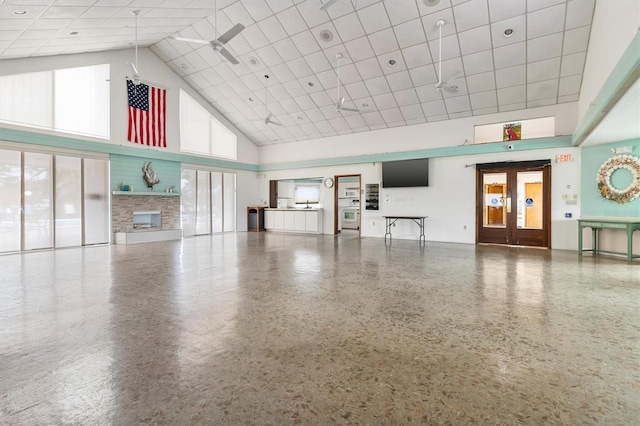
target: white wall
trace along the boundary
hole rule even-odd
[[[579,101],[578,113],[580,122],[583,120],[596,96],[634,37],[635,37],[640,27],[640,0],[600,0],[596,2],[594,14]]]
[[[550,159],[552,163],[552,249],[577,250],[577,224],[575,219],[580,215],[579,205],[568,205],[562,197],[565,193],[571,197],[580,193],[580,149],[575,147],[469,156],[430,158],[430,187],[381,189],[380,196],[380,211],[361,210],[361,236],[383,238],[385,230],[383,215],[426,215],[426,238],[430,241],[453,242],[475,244],[475,216],[476,212],[475,163]],[[362,174],[362,188],[369,183],[381,183],[381,163],[366,163],[340,166],[261,172],[264,178],[258,180],[261,203],[266,203],[269,195],[269,180],[311,177],[326,177],[344,174]],[[322,187],[322,200],[325,210],[324,234],[333,234],[333,191]],[[394,238],[417,239],[417,226],[410,222],[398,221],[393,231]],[[554,163],[557,154],[572,154],[576,160],[571,163]],[[572,219],[565,218],[565,213],[572,213]],[[390,202],[385,201],[388,195]]]
[[[107,63],[110,63],[111,81],[111,139],[107,141],[98,139],[91,140],[142,149],[152,149],[127,141],[128,114],[127,105],[127,94],[125,76],[130,76],[130,70],[127,62],[134,59],[134,50],[120,50],[95,53],[3,60],[0,69],[0,75],[6,75]],[[139,50],[138,69],[143,79],[168,89],[167,104],[167,148],[162,150],[173,153],[179,153],[179,89],[184,90],[202,105],[238,137],[238,161],[243,163],[258,164],[258,148],[240,132],[221,114],[216,110],[149,49],[143,48]]]

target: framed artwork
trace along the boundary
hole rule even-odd
[[[507,141],[520,140],[521,138],[521,122],[514,123],[505,123],[503,126],[503,141]]]

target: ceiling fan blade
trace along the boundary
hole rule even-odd
[[[462,72],[458,70],[443,84],[446,86],[450,86],[452,81],[457,78],[461,75],[462,75]]]
[[[237,36],[245,27],[242,24],[238,23],[229,30],[223,34],[216,40],[220,42],[220,43],[225,44],[230,41],[233,37]]]
[[[134,76],[138,76],[139,74],[135,64],[131,62],[128,62],[129,66],[131,69],[132,73]]]
[[[230,52],[223,48],[219,50],[219,53],[230,62],[235,65],[239,64],[239,62]]]
[[[180,37],[174,36],[170,36],[169,38],[174,40],[187,42],[192,43],[203,44],[207,45],[211,43],[208,41],[203,40],[199,39],[195,39]]]
[[[338,1],[336,0],[328,0],[322,4],[320,8],[321,11],[325,11],[335,3]]]
[[[268,123],[269,124],[273,124],[279,126],[283,126],[282,124],[278,122],[273,120],[269,120]]]
[[[341,108],[336,108],[340,111],[358,112],[360,112],[360,110],[355,108],[345,107],[339,107]]]
[[[458,86],[454,85],[451,86],[444,84],[441,88],[449,92],[456,93],[454,92],[458,92],[459,88]]]

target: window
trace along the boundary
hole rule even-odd
[[[316,204],[320,202],[320,189],[319,185],[296,185],[294,192],[295,203],[298,204]]]
[[[180,135],[181,151],[235,160],[237,159],[237,136],[215,118],[203,107],[181,89],[180,94]]]
[[[108,64],[15,75],[0,76],[0,122],[75,134],[108,139],[110,135],[110,93],[109,77],[110,69]]]

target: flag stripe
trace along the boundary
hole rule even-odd
[[[132,81],[127,81],[129,106],[129,114],[128,139],[129,141],[150,146],[161,147],[166,147],[166,89],[161,89],[143,84],[134,85]]]

